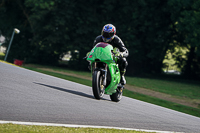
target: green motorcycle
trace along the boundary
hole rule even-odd
[[[96,45],[93,49],[92,49],[87,57],[87,61],[89,61],[91,65],[92,77],[92,84],[93,94],[96,99],[99,99],[103,98],[103,95],[106,94],[110,95],[111,100],[117,102],[121,100],[124,86],[120,84],[120,71],[118,67],[118,64],[116,64],[118,58],[121,58],[117,56],[115,56],[115,49],[113,49],[113,46],[107,43],[101,42],[97,44]]]

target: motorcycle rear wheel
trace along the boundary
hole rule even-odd
[[[102,83],[103,83],[103,76],[101,75],[101,71],[97,70],[95,71],[94,71],[92,80],[92,84],[93,94],[95,98],[99,100],[99,99],[103,98],[104,92],[105,92],[105,88]]]
[[[111,95],[110,96],[111,100],[115,102],[119,102],[121,100],[122,96],[122,94],[123,88],[119,87],[118,87],[116,91],[116,93],[114,93]]]

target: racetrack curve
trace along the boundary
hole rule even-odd
[[[123,97],[121,101],[117,103],[110,101],[109,95],[105,95],[103,100],[98,100],[94,99],[91,87],[43,74],[0,62],[0,120],[11,121],[39,122],[50,123],[72,124],[87,125],[109,126],[152,130],[184,132],[200,132],[200,118],[168,109],[162,107],[137,100],[126,97]]]

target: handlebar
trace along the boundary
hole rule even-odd
[[[114,57],[120,58],[124,58],[121,56],[121,53],[120,56],[116,56],[114,52],[113,51],[112,49],[111,52]]]
[[[87,59],[87,57],[86,55],[83,59],[85,59],[83,60]]]

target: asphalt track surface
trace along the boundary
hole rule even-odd
[[[152,130],[183,132],[200,132],[200,118],[196,117],[158,106],[137,100],[126,97],[123,97],[121,101],[117,103],[111,101],[107,94],[103,100],[96,100],[93,96],[91,87],[54,77],[28,70],[8,64],[0,62],[0,120],[11,121],[38,122],[68,124],[87,125],[106,126],[130,128]]]

